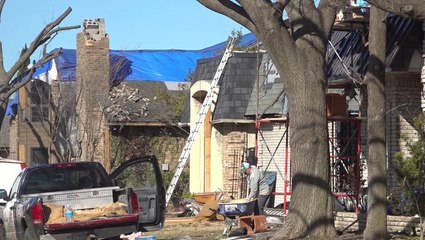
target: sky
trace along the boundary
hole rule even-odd
[[[29,45],[44,27],[62,14],[69,6],[73,10],[60,25],[62,27],[74,25],[81,25],[84,19],[104,18],[106,30],[110,39],[110,48],[116,50],[155,49],[174,49],[197,50],[225,41],[230,34],[232,30],[242,30],[243,35],[249,31],[227,17],[209,10],[195,0],[105,0],[101,1],[71,0],[8,0],[5,4],[1,15],[0,30],[0,39],[3,45],[4,65],[7,71],[18,58],[21,50],[25,44]],[[82,30],[81,28],[62,32],[50,43],[47,49],[51,50],[59,47],[76,49],[76,34]],[[41,53],[37,52],[31,58],[38,59]]]

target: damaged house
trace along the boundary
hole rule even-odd
[[[69,160],[77,158],[101,161],[108,169],[114,166],[114,159],[131,157],[135,154],[163,154],[159,158],[164,165],[175,163],[188,134],[186,122],[193,126],[221,58],[216,53],[224,48],[224,43],[200,50],[147,50],[119,51],[109,50],[109,41],[102,19],[85,21],[86,28],[77,36],[77,50],[64,49],[62,54],[39,72],[38,79],[19,92],[15,116],[11,126],[10,156],[32,164]],[[223,191],[237,198],[243,195],[244,187],[239,171],[240,162],[247,160],[257,164],[261,170],[275,172],[277,177],[273,206],[290,200],[291,180],[287,123],[289,116],[282,81],[266,51],[253,52],[235,51],[227,64],[219,85],[219,92],[192,147],[190,155],[190,192],[197,193]],[[359,188],[366,186],[367,168],[366,134],[367,102],[363,81],[368,65],[367,33],[364,20],[352,20],[335,25],[328,49],[328,109],[331,157],[333,176],[332,189],[335,193],[354,198],[359,205]],[[388,111],[387,120],[388,178],[389,186],[397,185],[394,166],[396,152],[406,150],[401,135],[416,136],[411,122],[416,113],[422,111],[423,86],[421,76],[424,35],[422,23],[390,15],[388,21],[386,90]],[[195,70],[191,78],[189,102],[185,107],[190,110],[190,118],[181,120],[170,102],[163,100],[181,94],[190,69]],[[243,36],[241,45],[255,45],[255,36],[248,34]],[[156,137],[159,146],[155,150],[145,137]],[[127,147],[137,151],[121,152]],[[49,99],[40,98],[40,91]],[[62,120],[52,124],[57,118]],[[170,138],[175,144],[169,144]]]
[[[235,52],[228,61],[219,86],[217,99],[211,108],[193,146],[190,158],[190,191],[196,193],[222,191],[227,192],[236,198],[244,197],[243,181],[239,172],[240,163],[246,159],[257,165],[261,170],[275,172],[277,176],[272,207],[289,201],[291,192],[290,153],[287,123],[290,119],[290,111],[287,107],[282,81],[267,52]],[[367,19],[354,18],[336,23],[328,48],[327,76],[328,80],[327,108],[332,178],[332,191],[338,196],[349,197],[355,203],[348,207],[354,211],[361,207],[360,190],[367,186],[367,174],[366,163],[367,159],[366,140],[367,97],[363,80],[368,65],[367,30]],[[386,87],[388,114],[387,116],[388,184],[390,188],[398,185],[395,170],[395,153],[406,149],[401,136],[416,137],[413,125],[413,117],[422,110],[421,106],[423,90],[421,79],[421,70],[423,66],[422,47],[424,35],[422,22],[390,15],[387,19],[388,29],[387,36],[387,60]],[[191,123],[192,128],[201,104],[210,87],[211,82],[220,60],[216,58],[199,59],[190,91]]]
[[[183,114],[185,99],[187,95],[187,80],[190,76],[190,70],[194,68],[198,59],[215,55],[221,45],[199,50],[130,50],[122,51],[109,49],[109,39],[103,19],[84,20],[84,28],[77,36],[77,49],[62,49],[62,54],[37,71],[32,82],[20,90],[18,95],[11,103],[9,114],[14,116],[10,126],[10,142],[8,142],[8,157],[18,159],[30,165],[84,159],[102,162],[108,170],[118,161],[146,154],[156,154],[165,169],[175,160],[187,135],[187,125],[182,124],[180,118]]]

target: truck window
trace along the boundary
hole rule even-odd
[[[151,162],[144,162],[142,163],[135,164],[128,167],[121,172],[116,179],[117,185],[121,187],[156,187],[157,181],[154,168]]]
[[[109,186],[103,176],[97,168],[79,165],[75,165],[75,167],[66,167],[64,168],[51,166],[32,170],[28,175],[26,179],[25,189],[23,190],[23,194],[29,194],[49,192],[65,191],[92,188],[106,187]]]
[[[13,196],[17,193],[19,185],[21,178],[22,173],[20,173],[17,177],[12,185],[12,186],[9,193],[9,198],[11,199],[15,197]]]

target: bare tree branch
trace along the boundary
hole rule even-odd
[[[26,79],[22,81],[12,83],[9,89],[6,94],[9,95],[14,94],[12,93],[19,89],[33,79],[32,75],[33,75],[37,68],[41,67],[44,64],[50,61],[61,54],[62,52],[62,48],[61,48],[57,50],[49,53],[45,55],[34,64],[31,67],[26,73]]]
[[[2,12],[5,2],[7,1],[5,0],[0,0],[0,23],[1,21]]]
[[[417,19],[421,19],[421,20],[425,19],[425,0],[367,0],[370,4],[387,12],[391,12],[401,16]]]
[[[3,51],[2,43],[0,40],[0,77],[5,76],[6,74],[6,72],[4,68],[4,64]],[[2,82],[1,79],[0,82]]]
[[[72,10],[71,8],[68,8],[63,14],[54,21],[47,25],[39,34],[30,45],[28,49],[18,60],[7,73],[6,75],[6,79],[11,79],[25,61],[43,44],[55,33],[59,31],[79,28],[79,26],[74,26],[62,28],[54,29],[57,26],[67,17]],[[2,81],[6,80],[3,77]]]
[[[257,31],[255,25],[252,21],[250,17],[245,11],[242,7],[229,0],[220,0],[216,1],[204,0],[197,0],[198,2],[211,10],[226,16],[232,19],[240,24],[244,26],[256,35]]]
[[[252,21],[256,23],[256,36],[264,42],[268,42],[265,45],[271,54],[273,54],[270,49],[277,47],[281,48],[285,55],[290,56],[294,56],[295,52],[295,48],[292,47],[294,43],[292,39],[291,35],[289,31],[285,25],[280,15],[276,14],[276,10],[280,7],[281,9],[282,5],[277,7],[268,0],[257,1],[245,0],[240,0],[241,5],[249,15]],[[280,41],[275,41],[276,39],[280,39]],[[292,1],[288,0],[288,4]]]

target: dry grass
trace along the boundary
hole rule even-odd
[[[169,240],[185,236],[189,236],[193,239],[200,240],[221,239],[222,234],[225,226],[223,221],[214,221],[192,222],[184,222],[176,224],[174,223],[167,224],[167,219],[163,229],[158,232],[148,233],[145,235],[150,235],[150,234],[154,235],[159,239],[164,239]]]

